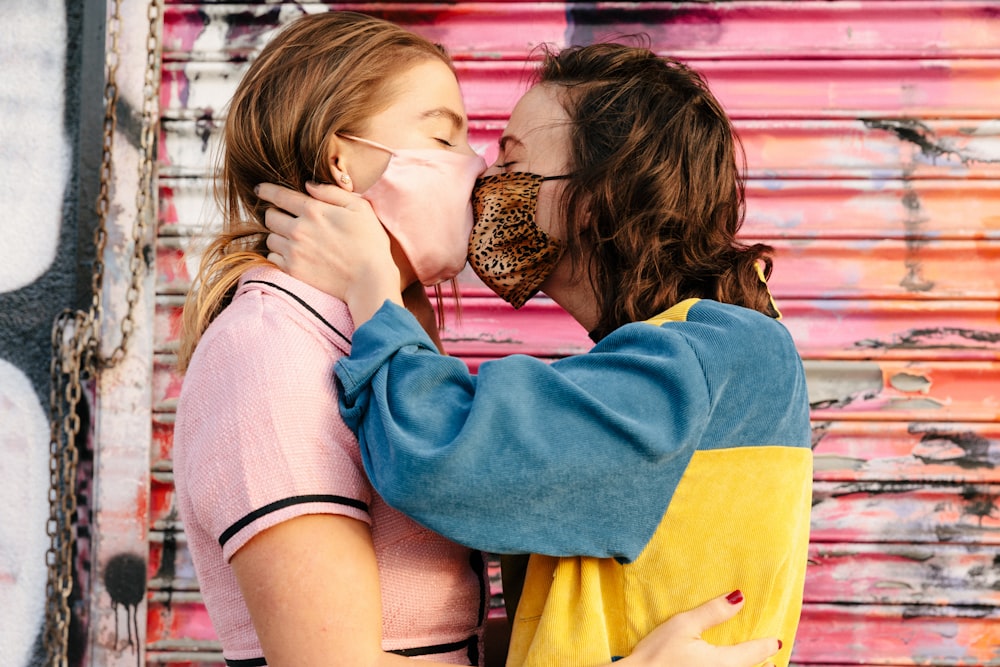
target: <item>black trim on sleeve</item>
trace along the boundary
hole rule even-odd
[[[287,289],[272,282],[260,280],[248,280],[243,284],[261,284],[269,286],[286,294],[291,297],[303,307],[307,310],[349,345],[353,342],[338,329],[328,321],[317,311],[299,296]]]
[[[291,497],[276,501],[251,512],[235,522],[221,534],[218,539],[220,546],[224,546],[226,542],[242,529],[259,518],[273,512],[293,505],[318,502],[323,503],[329,503],[349,506],[366,512],[370,511],[368,505],[362,501],[337,495],[323,494],[312,494]]]
[[[478,665],[478,636],[472,635],[468,639],[451,643],[407,649],[390,650],[386,652],[409,657],[448,653],[466,648],[471,658],[474,650],[477,655],[476,661],[470,664]],[[225,664],[229,667],[266,667],[267,663],[264,657],[237,660],[225,658]]]
[[[263,657],[258,658],[244,659],[237,660],[225,659],[225,664],[229,667],[267,667],[266,659]]]
[[[386,652],[408,657],[420,656],[447,653],[463,649],[469,650],[471,655],[472,646],[478,653],[478,644],[479,640],[477,635],[473,635],[465,640],[449,643],[416,648],[392,650]],[[478,664],[478,661],[471,664]]]

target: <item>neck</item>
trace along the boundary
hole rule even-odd
[[[578,276],[572,281],[565,281],[551,280],[557,276],[554,275],[542,285],[541,290],[571,316],[588,332],[592,331],[597,325],[599,317],[599,310],[596,297],[589,281],[582,276]]]
[[[571,260],[568,253],[564,253],[553,272],[540,287],[542,291],[575,319],[588,332],[592,331],[597,325],[599,318],[598,300],[594,291],[586,269],[590,265],[589,255],[585,254],[575,265]]]

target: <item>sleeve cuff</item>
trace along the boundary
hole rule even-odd
[[[372,318],[356,329],[353,336],[350,356],[337,360],[336,369],[343,401],[353,404],[359,394],[370,382],[379,369],[400,349],[409,346],[422,347],[437,353],[437,348],[414,316],[402,306],[386,300]]]

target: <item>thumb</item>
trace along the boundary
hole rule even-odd
[[[326,203],[350,209],[359,202],[364,201],[362,197],[355,193],[344,189],[334,184],[328,184],[318,183],[314,181],[307,181],[305,185],[307,193],[313,198]]]
[[[774,638],[766,638],[747,641],[733,646],[717,647],[717,657],[719,667],[738,667],[750,664],[757,664],[774,655],[781,649],[781,642]]]

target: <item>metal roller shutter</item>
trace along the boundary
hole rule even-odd
[[[455,57],[472,121],[473,143],[492,145],[518,92],[530,49],[540,43],[585,43],[625,33],[646,32],[655,50],[684,59],[703,72],[734,119],[745,146],[749,171],[746,237],[771,243],[778,251],[772,287],[806,363],[813,409],[816,471],[811,563],[794,665],[1000,665],[1000,279],[1000,6],[982,1],[622,2],[170,3],[166,4],[159,176],[150,528],[149,603],[145,643],[148,664],[222,664],[173,504],[170,449],[173,413],[180,384],[174,365],[181,303],[197,265],[192,242],[216,219],[208,199],[210,157],[222,120],[220,113],[250,58],[276,28],[303,13],[347,8],[378,14],[444,43]],[[466,271],[461,277],[464,317],[445,331],[445,344],[474,367],[482,360],[516,351],[552,359],[590,347],[586,334],[551,302],[538,297],[516,315]]]

